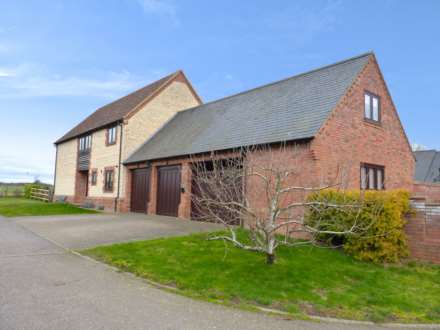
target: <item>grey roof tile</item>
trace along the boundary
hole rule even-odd
[[[415,151],[414,153],[416,160],[416,165],[414,179],[421,182],[433,183],[435,182],[440,183],[440,152],[433,150],[425,150],[421,151]]]
[[[141,161],[187,155],[218,150],[232,149],[244,146],[302,139],[314,137],[321,126],[367,62],[372,53],[368,53],[286,79],[183,111],[178,113],[160,130],[124,162],[132,163]]]

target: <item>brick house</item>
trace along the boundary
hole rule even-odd
[[[212,102],[204,104],[179,112],[137,150],[123,162],[128,172],[125,182],[126,204],[129,210],[154,214],[177,216],[188,219],[192,217],[191,195],[192,179],[191,161],[208,160],[212,151],[233,155],[243,146],[285,143],[299,151],[294,162],[303,171],[298,178],[303,186],[317,186],[318,180],[330,181],[342,164],[347,168],[349,189],[392,189],[401,188],[412,190],[415,161],[406,135],[374,54],[368,53]],[[244,161],[259,162],[258,156]]]
[[[122,166],[122,161],[126,159],[173,116],[176,112],[202,104],[200,99],[185,76],[183,72],[178,71],[146,86],[97,110],[55,142],[56,151],[54,199],[61,198],[73,203],[91,203],[96,206],[101,206],[108,210],[128,210],[125,186],[129,174],[128,169]]]

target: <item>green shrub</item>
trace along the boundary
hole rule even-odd
[[[309,209],[306,218],[306,223],[321,230],[342,231],[356,224],[355,233],[341,236],[320,234],[317,239],[332,244],[343,244],[344,250],[349,254],[360,260],[385,263],[392,263],[397,262],[408,255],[408,251],[404,229],[405,222],[404,215],[410,211],[409,193],[401,190],[391,191],[368,191],[364,192],[354,191],[344,192],[332,190],[325,190],[308,196],[310,201],[321,202],[322,204]],[[327,206],[329,203],[344,206],[339,208]]]

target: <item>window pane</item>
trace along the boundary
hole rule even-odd
[[[369,95],[367,94],[365,94],[365,106],[364,110],[365,118],[371,119],[371,100]]]
[[[378,190],[382,190],[383,188],[383,171],[382,169],[378,169],[377,172],[377,188]]]
[[[373,110],[372,119],[376,121],[379,121],[379,111],[378,98],[374,97],[372,98],[373,104]]]
[[[361,169],[361,189],[366,189],[367,187],[367,181],[366,168],[362,166]]]
[[[375,170],[372,168],[368,168],[368,185],[369,189],[375,189]]]

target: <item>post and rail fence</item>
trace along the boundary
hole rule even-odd
[[[40,200],[46,202],[51,202],[52,200],[52,193],[51,189],[47,188],[31,188],[31,192],[30,197],[31,199],[35,199]]]

